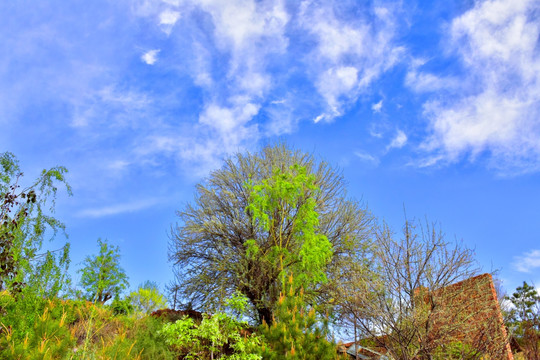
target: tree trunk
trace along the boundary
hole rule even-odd
[[[258,318],[259,316],[259,321],[262,325],[263,322],[267,324],[269,326],[271,326],[273,322],[272,312],[270,309],[266,308],[257,308]]]

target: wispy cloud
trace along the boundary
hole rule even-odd
[[[183,163],[196,163],[197,171],[215,166],[224,155],[255,145],[260,136],[258,126],[254,121],[272,86],[272,76],[266,68],[268,64],[267,58],[285,51],[287,42],[284,32],[289,17],[282,2],[229,1],[225,2],[215,1],[188,1],[179,4],[167,13],[167,23],[176,23],[180,13],[186,14],[183,31],[192,32],[194,42],[186,45],[193,49],[193,59],[188,62],[191,66],[191,76],[196,86],[202,89],[205,96],[200,112],[193,115],[198,121],[188,126],[191,135],[187,137],[185,132],[179,133],[168,130],[155,133],[149,136],[145,150],[138,152],[150,155],[161,152],[177,155]],[[201,12],[206,14],[212,26],[207,28],[205,34],[200,34],[200,25],[192,15]],[[170,37],[185,38],[185,33],[176,33],[171,30]],[[160,18],[160,26],[164,23],[163,12]]]
[[[420,93],[427,92],[431,92],[443,90],[454,90],[459,87],[459,83],[456,78],[450,77],[443,77],[430,73],[422,72],[417,69],[412,69],[408,71],[405,80],[405,85],[412,89],[414,91]]]
[[[99,218],[109,216],[113,216],[126,213],[132,213],[140,211],[151,207],[156,205],[160,203],[160,199],[147,199],[145,200],[139,200],[131,202],[110,205],[102,207],[80,210],[77,214],[78,217],[89,218]]]
[[[430,136],[423,147],[430,152],[438,152],[443,160],[453,162],[468,154],[473,161],[480,153],[489,153],[492,166],[504,172],[526,172],[540,170],[540,55],[538,39],[540,32],[540,24],[534,15],[540,11],[540,3],[533,0],[520,0],[512,3],[502,0],[480,1],[470,10],[451,22],[450,31],[451,45],[465,67],[464,77],[459,80],[462,85],[454,95],[443,100],[431,100],[425,104],[424,113],[430,122]],[[445,87],[444,81],[429,74],[414,73],[408,75],[408,82],[419,90],[438,89]]]
[[[167,4],[167,10],[183,15],[183,21],[177,23],[178,32],[170,31],[170,37],[185,39],[185,32],[192,33],[193,42],[186,45],[192,48],[191,75],[194,82],[206,94],[197,116],[198,122],[189,128],[192,136],[180,135],[170,131],[154,133],[149,137],[144,150],[138,152],[149,155],[164,151],[179,156],[182,162],[198,159],[214,164],[225,154],[251,147],[262,137],[289,133],[295,129],[300,117],[309,118],[319,121],[329,121],[343,113],[344,108],[356,101],[361,91],[365,91],[374,80],[397,62],[404,49],[394,44],[396,7],[372,7],[356,21],[337,13],[333,3],[304,2],[298,7],[288,6],[282,1],[184,1],[175,5]],[[290,89],[289,68],[297,69],[295,76],[311,83],[316,93],[306,93],[304,89]],[[196,20],[201,12],[207,15],[204,35],[200,34],[202,24]],[[315,39],[314,47],[304,48],[306,39]],[[312,99],[317,95],[323,99],[307,106],[307,99]],[[150,17],[157,11],[146,10]],[[209,153],[209,149],[216,149],[214,154]],[[276,103],[274,98],[279,98],[282,102]],[[296,29],[293,34],[287,29]]]
[[[394,148],[402,148],[407,142],[408,138],[407,136],[402,130],[398,129],[396,134],[395,136],[387,147],[387,151]]]
[[[0,37],[9,58],[0,60],[0,81],[7,96],[0,98],[0,108],[10,126],[21,119],[20,109],[47,104],[63,111],[55,121],[61,124],[55,139],[60,138],[71,148],[99,148],[103,155],[113,159],[130,158],[128,168],[153,166],[157,163],[171,160],[193,173],[217,166],[226,154],[255,147],[260,139],[296,132],[301,122],[307,120],[331,121],[345,112],[386,71],[396,65],[404,49],[395,43],[399,5],[384,4],[359,7],[354,3],[306,1],[292,4],[284,1],[233,0],[229,1],[197,0],[153,0],[113,6],[103,1],[108,17],[104,20],[99,5],[81,21],[71,24],[68,30],[65,20],[80,10],[71,5],[56,13],[52,7],[40,5],[45,16],[36,24],[31,24],[32,32],[13,22],[13,36]],[[29,57],[41,60],[21,71],[18,64],[27,64]],[[349,17],[345,6],[358,13],[358,17]],[[99,29],[87,35],[87,28]],[[28,11],[20,4],[20,12]],[[114,171],[125,175],[129,171]]]
[[[522,254],[523,255],[514,257],[514,262],[513,264],[516,270],[520,272],[529,273],[533,270],[540,268],[540,250],[531,250],[530,252]]]
[[[329,121],[341,115],[346,107],[357,100],[361,91],[365,91],[371,83],[385,71],[394,66],[401,59],[405,49],[395,44],[394,38],[396,34],[397,22],[396,18],[398,9],[395,4],[391,6],[376,6],[371,10],[369,18],[360,16],[354,20],[344,20],[336,13],[331,5],[323,6],[311,1],[306,1],[302,3],[301,15],[302,23],[306,30],[315,35],[318,42],[310,58],[309,67],[313,73],[317,90],[326,103],[326,109],[315,118],[316,122],[323,120]]]
[[[370,163],[376,166],[379,165],[380,161],[381,160],[377,157],[366,152],[362,151],[355,151],[354,154],[356,157],[365,162]]]

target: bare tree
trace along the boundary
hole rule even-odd
[[[435,359],[435,353],[451,349],[447,347],[462,340],[463,329],[477,314],[470,311],[473,299],[466,299],[467,292],[453,289],[450,285],[477,275],[479,271],[472,250],[465,247],[460,243],[450,243],[446,241],[443,233],[428,223],[424,225],[415,221],[405,221],[402,238],[397,238],[385,224],[378,233],[373,262],[373,268],[378,275],[360,282],[360,289],[350,289],[352,295],[348,301],[349,313],[364,334],[368,335],[379,346],[385,348],[394,359]],[[486,320],[481,326],[490,323],[489,327],[482,327],[475,330],[465,342],[467,346],[461,350],[470,352],[465,358],[477,358],[480,353],[504,351],[489,338],[492,334],[491,328],[502,324],[502,319]],[[503,346],[506,339],[497,339]]]

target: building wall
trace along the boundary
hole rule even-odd
[[[420,309],[428,319],[428,328],[426,332],[425,341],[431,342],[434,347],[455,342],[461,342],[477,349],[489,355],[493,359],[503,359],[514,360],[507,339],[507,335],[492,278],[490,274],[483,274],[432,292],[419,291],[417,295],[422,296],[424,309]]]

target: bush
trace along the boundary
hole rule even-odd
[[[0,334],[0,358],[5,359],[60,359],[65,357],[73,351],[76,341],[69,328],[70,315],[61,300],[51,300],[47,301],[30,296],[14,298],[9,299],[10,295],[4,292],[1,296],[1,303],[6,313],[0,319],[1,327]]]
[[[110,306],[110,308],[112,311],[114,315],[127,315],[132,313],[134,309],[134,308],[129,298],[127,298],[122,300],[118,297],[120,296],[115,296]]]
[[[254,334],[249,334],[247,323],[224,312],[220,312],[211,316],[204,314],[200,323],[185,315],[179,320],[171,324],[165,324],[160,332],[165,338],[167,343],[182,353],[185,359],[203,359],[258,360],[262,359],[260,354],[264,339]],[[239,317],[242,317],[247,305],[247,299],[237,293],[226,302],[230,309],[239,313]]]

